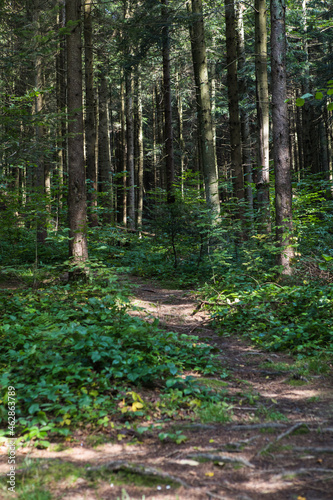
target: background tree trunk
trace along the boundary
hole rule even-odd
[[[78,263],[84,261],[88,258],[88,251],[86,229],[87,224],[85,178],[83,130],[82,97],[82,58],[81,49],[82,45],[80,20],[81,16],[81,0],[66,0],[66,22],[71,24],[70,32],[67,36],[67,103],[69,119],[68,128],[68,201],[69,237],[69,256],[73,258],[74,263]]]
[[[292,217],[291,164],[290,166],[288,116],[286,100],[286,65],[285,67],[286,49],[285,16],[285,7],[284,0],[271,0],[271,57],[272,79],[272,111],[273,133],[274,155],[275,189],[276,229],[277,242],[281,248],[281,252],[279,255],[278,263],[282,266],[282,274],[291,274],[291,260],[295,254],[291,245]]]
[[[129,70],[126,76],[126,122],[127,144],[127,169],[129,181],[128,194],[128,204],[127,215],[129,227],[135,230],[135,186],[134,163],[134,130],[133,107],[133,92],[134,91],[132,70]]]
[[[174,203],[175,199],[174,192],[174,183],[175,179],[174,164],[173,130],[172,121],[171,85],[170,74],[170,45],[169,30],[168,9],[167,11],[168,0],[161,0],[162,6],[162,48],[163,70],[163,93],[164,115],[164,140],[166,169],[166,180],[167,202],[170,203]]]
[[[98,188],[97,183],[96,158],[95,159],[96,145],[96,102],[94,88],[93,50],[92,23],[92,14],[91,12],[92,0],[85,0],[84,9],[84,17],[85,69],[85,87],[86,94],[85,127],[86,161],[86,174],[88,187],[87,192],[87,198],[90,209],[88,215],[90,224],[93,228],[98,225],[98,216],[96,211],[97,207],[97,192]]]
[[[220,207],[218,187],[218,175],[215,162],[214,139],[211,109],[211,99],[209,85],[208,71],[202,7],[202,0],[191,0],[191,10],[190,31],[193,63],[196,86],[196,92],[198,103],[200,110],[198,114],[200,140],[202,149],[202,163],[207,204],[215,214],[220,214]]]
[[[244,174],[245,188],[245,194],[251,219],[253,217],[253,191],[251,185],[253,181],[252,170],[251,140],[250,129],[250,123],[249,114],[245,106],[240,109],[241,130],[242,150],[242,161]],[[247,99],[248,93],[247,83],[246,64],[244,29],[243,13],[245,10],[245,5],[241,3],[238,3],[237,8],[237,17],[238,31],[237,29],[238,41],[237,52],[238,56],[239,84],[239,91],[240,99]]]
[[[267,70],[267,13],[266,0],[255,0],[255,63],[256,85],[257,123],[257,184],[258,217],[262,231],[271,232],[270,215],[269,184],[269,100]]]
[[[99,101],[98,140],[98,168],[99,192],[103,194],[102,196],[101,203],[104,209],[103,220],[109,222],[112,220],[113,200],[112,191],[111,164],[110,134],[109,111],[109,87],[103,70],[100,72]]]
[[[226,33],[227,69],[228,102],[229,106],[230,139],[231,155],[231,166],[233,177],[234,195],[240,200],[244,200],[244,177],[242,163],[241,126],[239,116],[239,97],[237,73],[237,47],[236,43],[237,39],[236,35],[235,12],[233,0],[226,0],[225,7]],[[240,209],[240,218],[242,218],[241,211]]]

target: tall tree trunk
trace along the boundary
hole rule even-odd
[[[135,229],[135,185],[134,162],[134,130],[133,107],[133,77],[131,69],[126,76],[126,122],[127,144],[127,170],[129,178],[128,197],[128,211],[127,213],[129,226],[131,229]]]
[[[157,120],[156,124],[157,126],[157,139],[158,149],[161,151],[158,156],[159,160],[159,186],[162,190],[166,188],[166,174],[165,163],[162,159],[162,153],[164,141],[164,125],[165,119],[164,121],[163,102],[163,94],[159,90],[160,86],[157,81],[155,87],[156,109],[156,116]]]
[[[250,123],[248,111],[243,106],[240,110],[241,129],[242,149],[242,160],[244,173],[245,187],[245,194],[251,218],[253,217],[253,191],[251,185],[253,181],[252,174],[252,161],[251,148]],[[237,49],[238,57],[238,69],[241,76],[239,78],[239,90],[240,98],[244,99],[248,94],[246,68],[246,59],[245,46],[243,12],[246,6],[242,3],[238,3],[237,8],[237,14],[238,28],[237,32],[238,38],[238,45]]]
[[[138,229],[142,229],[143,203],[143,196],[144,192],[143,177],[144,157],[143,140],[143,127],[142,104],[142,92],[141,79],[138,75],[136,82],[136,86],[137,106],[136,113],[137,135],[136,133],[137,141],[137,156],[136,160],[137,164],[137,179],[138,177],[137,186],[137,225]]]
[[[104,208],[104,213],[103,217],[104,221],[109,222],[112,220],[112,216],[113,204],[111,172],[111,158],[109,124],[109,89],[105,74],[101,70],[99,79],[100,83],[99,90],[99,112],[98,135],[98,165],[99,191],[103,193],[102,200],[102,204]]]
[[[62,207],[63,192],[63,188],[65,181],[65,174],[67,171],[66,144],[67,126],[64,116],[66,109],[66,40],[64,34],[59,34],[57,55],[56,56],[56,87],[57,111],[59,118],[57,133],[58,160],[57,164],[58,180],[58,192],[57,197],[58,201],[57,218],[57,228],[59,224],[59,213]],[[60,0],[59,11],[57,18],[59,30],[65,28],[65,4],[64,0]]]
[[[168,0],[161,0],[162,6],[162,48],[163,70],[163,93],[164,115],[164,140],[165,150],[166,172],[166,180],[167,202],[170,203],[174,203],[175,199],[174,190],[175,172],[174,174],[174,155],[173,138],[172,115],[171,90],[170,69],[170,43],[169,30],[168,7]]]
[[[288,275],[292,273],[291,260],[295,254],[291,245],[292,219],[292,201],[291,178],[291,169],[289,151],[289,135],[288,116],[286,100],[286,43],[285,20],[285,5],[284,0],[271,0],[271,57],[272,79],[272,111],[273,133],[274,155],[275,189],[276,229],[277,241],[281,249],[279,256],[278,262],[282,267],[282,273]]]
[[[34,63],[35,67],[35,84],[36,92],[34,112],[37,122],[35,134],[36,134],[37,152],[38,156],[35,176],[35,189],[37,197],[37,202],[39,207],[36,211],[37,217],[36,225],[37,237],[37,243],[44,245],[47,235],[47,231],[46,226],[47,222],[46,217],[45,179],[45,161],[43,149],[43,143],[45,132],[45,128],[41,123],[44,104],[43,89],[43,63],[40,49],[36,43],[35,50],[35,59]],[[40,29],[40,22],[39,20],[41,8],[38,1],[34,3],[33,20],[36,40],[41,36]]]
[[[261,224],[261,230],[270,232],[271,228],[270,217],[269,182],[269,100],[267,70],[267,15],[266,0],[255,0],[255,63],[256,85],[257,123],[257,196],[259,216],[258,218]]]
[[[242,163],[241,130],[241,126],[239,116],[239,98],[237,72],[237,55],[235,13],[234,4],[234,0],[226,0],[225,7],[226,33],[227,69],[228,102],[229,106],[230,137],[231,155],[231,164],[233,176],[234,195],[240,200],[244,199],[244,177]],[[242,219],[242,210],[240,208],[239,215]]]
[[[183,133],[183,104],[182,99],[179,82],[179,75],[177,72],[176,77],[176,93],[177,101],[178,135],[178,144],[180,155],[180,174],[181,188],[181,192],[182,198],[184,195],[184,170],[185,148],[185,143]]]
[[[124,74],[121,83],[120,91],[121,105],[121,160],[123,176],[122,177],[122,222],[126,228],[127,222],[127,151],[126,128],[126,119],[125,86]]]
[[[73,258],[74,264],[84,262],[88,257],[87,234],[86,235],[87,223],[84,152],[83,133],[82,92],[82,81],[81,26],[80,22],[81,14],[81,0],[66,0],[66,21],[68,26],[70,26],[67,38],[67,103],[69,119],[68,128],[68,202],[69,236],[69,256]]]
[[[206,50],[204,26],[202,4],[202,0],[191,0],[191,7],[187,4],[191,13],[190,26],[190,32],[194,73],[195,77],[197,104],[199,109],[198,115],[200,140],[202,151],[202,162],[204,177],[206,199],[208,205],[217,216],[220,212],[220,207],[218,185],[218,175],[215,162],[214,139],[211,109],[211,98],[210,94]]]
[[[157,110],[155,92],[155,86],[152,93],[152,108],[153,112],[152,119],[153,120],[152,127],[152,142],[153,140],[152,149],[153,172],[154,174],[154,189],[156,190],[158,186],[158,180],[157,157],[157,140],[158,132],[157,127],[158,129],[157,120]]]
[[[96,211],[97,207],[97,177],[95,151],[96,153],[96,106],[94,88],[93,50],[92,23],[92,15],[91,10],[92,4],[92,0],[85,0],[84,9],[84,39],[85,49],[84,53],[85,57],[85,77],[86,99],[85,128],[86,158],[86,173],[88,189],[87,192],[87,197],[89,208],[88,215],[90,224],[93,228],[98,225],[98,216]]]

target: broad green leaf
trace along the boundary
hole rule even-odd
[[[316,100],[321,100],[323,97],[323,93],[321,92],[316,92],[315,97]]]
[[[40,409],[40,405],[35,403],[30,406],[28,410],[29,414],[31,414],[31,415],[39,411]]]
[[[305,104],[305,102],[304,98],[297,98],[296,101],[296,106],[301,107]]]

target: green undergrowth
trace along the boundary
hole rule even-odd
[[[209,297],[209,307],[212,313],[212,317],[222,335],[231,335],[235,333],[240,333],[248,338],[253,342],[269,350],[286,350],[296,353],[300,356],[322,354],[329,352],[333,354],[333,290],[331,284],[316,283],[290,284],[265,283],[261,285],[248,287],[243,289],[229,287],[216,294]]]
[[[15,498],[22,500],[49,500],[56,498],[52,492],[52,490],[57,488],[57,483],[61,482],[63,487],[69,488],[74,487],[79,479],[85,479],[88,486],[93,487],[94,483],[91,478],[87,475],[85,468],[77,466],[69,462],[64,462],[60,460],[48,460],[32,459],[27,457],[16,470],[16,484],[15,488],[16,494]],[[7,491],[6,480],[1,480],[1,485],[3,496],[2,498],[12,498],[13,494]]]
[[[81,491],[83,483],[86,491],[89,488],[93,493],[101,486],[107,482],[110,489],[118,486],[123,486],[122,490],[121,497],[113,497],[123,500],[131,500],[125,488],[130,484],[143,488],[157,488],[170,493],[174,489],[180,486],[179,484],[163,477],[156,477],[153,475],[144,475],[124,469],[117,472],[108,471],[107,467],[94,471],[90,471],[85,467],[78,466],[70,462],[54,459],[45,460],[26,458],[16,471],[16,476],[15,497],[19,500],[50,500],[59,498],[59,494],[64,495],[70,493],[76,495],[75,490]],[[0,481],[0,492],[1,498],[8,499],[13,497],[13,494],[7,490],[6,479],[2,478]]]
[[[182,405],[189,401],[211,398],[210,391],[200,386],[193,377],[182,377],[183,370],[191,370],[204,374],[211,374],[215,372],[213,349],[193,335],[182,335],[160,329],[156,320],[152,325],[128,314],[128,299],[112,275],[106,280],[105,273],[101,282],[94,278],[89,283],[46,284],[37,289],[4,290],[0,294],[1,324],[0,378],[1,394],[0,414],[2,427],[6,427],[7,406],[15,392],[16,436],[21,435],[25,441],[33,441],[40,446],[49,446],[48,438],[55,434],[67,436],[73,427],[89,422],[94,426],[108,427],[114,418],[133,421],[145,418],[154,411],[151,405],[139,392],[154,389],[160,393],[159,403],[161,413],[165,413],[167,407],[174,411],[177,404]],[[170,405],[170,400],[175,400],[174,406]]]

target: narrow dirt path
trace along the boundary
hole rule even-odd
[[[130,278],[133,287],[132,314],[151,321],[158,317],[161,326],[171,331],[196,335],[215,346],[219,362],[228,375],[223,381],[225,393],[233,408],[233,421],[224,424],[213,422],[204,423],[187,419],[177,413],[166,424],[166,429],[179,430],[187,437],[187,441],[178,445],[172,442],[161,443],[156,432],[145,433],[140,439],[133,440],[131,433],[118,443],[109,442],[93,447],[86,434],[78,432],[75,436],[77,445],[71,444],[61,451],[43,450],[29,451],[30,458],[43,459],[49,468],[50,460],[58,459],[61,463],[75,465],[96,474],[106,465],[108,471],[92,487],[84,473],[73,482],[55,482],[50,490],[56,498],[71,500],[124,499],[202,500],[206,499],[239,500],[333,500],[333,414],[332,369],[325,375],[302,376],[279,368],[281,362],[291,364],[293,360],[289,356],[264,352],[249,345],[241,339],[220,337],[209,325],[207,312],[201,311],[194,314],[197,304],[194,296],[182,290],[169,290],[138,278]],[[141,471],[164,474],[160,484],[135,486],[130,481],[122,486],[110,482],[106,474],[126,468],[128,472],[140,466],[144,467]],[[221,384],[221,378],[215,380],[212,376],[210,383]],[[171,478],[178,481],[181,487],[176,488]]]
[[[233,398],[233,422],[224,425],[216,424],[189,427],[189,442],[175,449],[178,462],[190,455],[208,460],[197,467],[188,465],[182,469],[178,467],[178,475],[191,483],[196,488],[183,494],[178,498],[214,498],[252,500],[271,498],[281,500],[306,498],[306,500],[333,499],[333,419],[332,366],[328,375],[312,375],[307,378],[297,373],[282,371],[278,368],[280,363],[292,364],[293,359],[289,356],[261,351],[249,345],[243,339],[221,337],[208,325],[209,316],[204,310],[192,315],[198,305],[193,295],[182,290],[168,290],[135,278],[131,280],[136,284],[134,305],[143,309],[134,313],[142,316],[159,318],[161,326],[182,333],[194,333],[216,347],[221,364],[230,374],[227,380],[227,394]],[[173,470],[161,449],[163,470]],[[232,460],[243,459],[252,465],[247,467]]]

